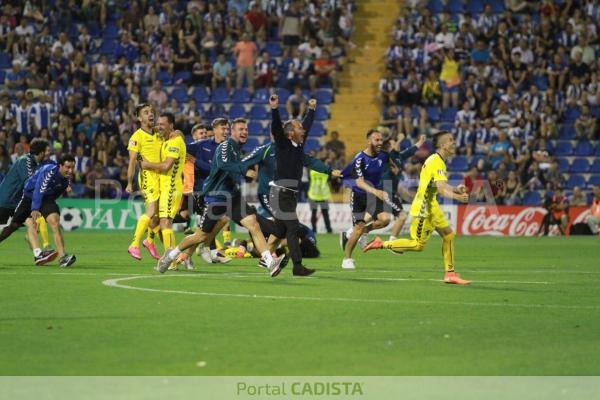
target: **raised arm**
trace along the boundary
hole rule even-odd
[[[398,151],[395,149],[390,152],[390,157],[395,164],[401,164],[405,160],[413,156],[416,152],[423,144],[426,140],[426,135],[420,135],[418,140],[415,144],[408,148],[402,151]]]
[[[247,169],[242,161],[237,161],[233,160],[233,149],[231,149],[230,144],[226,141],[218,146],[215,152],[211,168],[215,168],[220,169],[224,171],[244,176]]]
[[[272,116],[271,131],[276,142],[281,142],[284,140],[288,140],[284,133],[283,126],[279,112],[278,108],[279,106],[279,100],[277,95],[274,94],[270,96],[269,102],[271,109]]]
[[[304,166],[307,167],[312,170],[330,175],[332,174],[332,168],[321,161],[307,154],[305,154],[303,162],[304,162]]]
[[[311,128],[314,121],[314,118],[317,105],[317,101],[314,99],[310,99],[308,102],[308,107],[303,119],[302,122],[303,129],[305,130],[305,138],[309,133]]]
[[[144,158],[140,166],[144,169],[146,169],[158,172],[165,172],[169,170],[173,165],[176,159],[175,158],[167,157],[165,161],[159,163],[151,162],[150,162],[145,159]]]
[[[268,156],[268,153],[271,148],[272,144],[268,143],[254,149],[253,151],[244,158],[243,157],[242,161],[248,169],[249,168],[257,164],[258,164]]]

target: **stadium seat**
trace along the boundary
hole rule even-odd
[[[323,123],[319,122],[320,121],[315,121],[313,124],[309,133],[311,137],[320,137],[324,135],[325,133],[325,129]]]
[[[439,129],[443,131],[449,131],[451,132],[454,128],[454,124],[452,123],[446,122],[439,124]]]
[[[326,105],[332,103],[333,99],[333,95],[332,91],[324,89],[320,89],[316,91],[314,96],[317,101],[319,105]]]
[[[593,163],[590,171],[593,173],[600,173],[600,158],[596,158]]]
[[[290,91],[288,89],[284,88],[279,88],[275,90],[275,93],[278,95],[280,104],[285,104],[287,101],[290,95]]]
[[[289,114],[286,107],[284,106],[280,106],[279,109],[279,113],[282,120],[284,121],[289,119]],[[271,118],[270,115],[270,109],[269,112],[269,119]]]
[[[231,101],[234,103],[248,103],[251,101],[250,96],[247,89],[245,88],[235,89],[231,97]]]
[[[183,87],[175,87],[172,91],[170,96],[176,100],[179,104],[182,104],[188,101],[188,97],[187,90]]]
[[[203,86],[198,86],[193,89],[192,96],[197,103],[197,104],[206,103],[209,101],[209,95],[205,87]]]
[[[589,172],[590,168],[590,164],[586,158],[577,158],[572,163],[570,168],[570,172],[575,173],[585,173]]]
[[[104,38],[100,47],[100,52],[102,55],[106,55],[111,56],[114,54],[116,49],[117,43],[114,39],[110,39],[106,38],[105,39]]]
[[[442,109],[440,117],[439,117],[442,122],[454,122],[456,118],[457,110],[457,109],[453,107],[449,107],[449,108]]]
[[[269,119],[269,115],[265,106],[261,105],[253,105],[248,115],[249,118],[253,120],[262,120]]]
[[[163,87],[164,86],[168,86],[171,84],[172,78],[170,73],[168,72],[170,71],[159,71],[156,76],[156,79],[160,81]]]
[[[249,152],[250,152],[256,148],[256,147],[260,146],[260,142],[258,138],[254,137],[248,137],[246,142],[243,146],[244,151]]]
[[[191,77],[191,73],[187,71],[179,71],[174,74],[173,79],[174,83],[177,84],[185,84]]]
[[[260,136],[264,135],[265,131],[261,123],[257,121],[250,121],[248,125],[249,134],[253,136]]]
[[[600,107],[598,106],[592,106],[590,109],[592,115],[596,118],[600,118]]]
[[[260,104],[268,104],[270,95],[270,93],[268,89],[259,89],[254,93],[253,102],[253,103]]]
[[[468,0],[465,8],[466,12],[471,14],[473,15],[482,13],[484,10],[484,6],[482,0]]]
[[[598,157],[600,157],[600,144],[598,144],[595,150],[594,155]]]
[[[573,147],[571,143],[567,141],[558,141],[555,150],[555,155],[558,156],[568,156],[572,155],[573,149]]]
[[[586,184],[586,182],[584,176],[582,175],[571,174],[568,179],[566,183],[566,188],[572,190],[575,186],[579,186],[581,188],[585,188]]]
[[[504,12],[505,8],[504,0],[493,0],[489,1],[490,5],[491,5],[492,11],[495,14],[500,14]]]
[[[469,167],[471,168],[476,167],[479,161],[480,160],[485,158],[485,157],[480,155],[478,156],[473,156],[470,163],[469,162]]]
[[[450,174],[448,178],[450,182],[458,182],[462,183],[463,179],[464,179],[463,174],[453,173],[451,174]]]
[[[112,23],[108,22],[106,26],[103,33],[103,38],[105,39],[109,39],[114,40],[118,38],[119,31],[119,27],[116,23]]]
[[[463,0],[448,0],[447,4],[446,5],[446,11],[451,14],[462,14],[463,12]]]
[[[427,4],[427,8],[431,11],[432,14],[438,14],[442,12],[443,10],[443,4],[441,0],[429,0]]]
[[[234,104],[230,107],[229,112],[229,119],[244,118],[246,113],[243,105],[239,104]]]
[[[566,124],[562,124],[559,130],[559,139],[568,140],[575,138],[575,134],[576,134],[573,124],[569,124],[565,123]]]
[[[566,122],[573,122],[579,117],[581,113],[579,107],[575,106],[577,107],[571,107],[566,110],[564,116]]]
[[[428,120],[431,122],[439,122],[440,118],[440,108],[438,107],[430,106],[432,107],[428,107],[427,110]]]
[[[0,69],[0,84],[4,84],[5,79],[6,75],[6,71]]]
[[[542,197],[538,191],[529,191],[524,194],[523,199],[523,205],[532,206],[540,205],[542,201]]]
[[[324,106],[317,106],[317,108],[315,112],[315,120],[321,121],[328,120],[329,118],[329,113],[326,107]]]
[[[280,43],[276,41],[268,41],[266,45],[265,49],[272,58],[279,57],[282,55],[283,51]]]
[[[569,171],[570,167],[569,160],[566,158],[559,158],[557,159],[558,163],[558,168],[559,172],[563,173],[567,173]]]
[[[320,148],[320,142],[318,139],[309,137],[306,141],[304,147],[305,152],[318,151]]]
[[[6,53],[2,51],[0,51],[0,69],[7,69],[12,68],[12,66],[11,57]]]
[[[468,161],[467,157],[463,156],[456,156],[454,157],[453,157],[448,166],[448,170],[455,171],[459,171],[463,172],[468,170]]]
[[[218,87],[212,92],[211,97],[211,101],[215,103],[226,103],[230,101],[229,95],[226,88],[220,87]]]
[[[596,174],[592,175],[591,175],[587,183],[588,187],[599,186],[600,186],[600,175]]]
[[[577,143],[574,154],[577,156],[584,157],[590,156],[593,154],[593,150],[594,150],[592,145],[589,141],[585,140]]]

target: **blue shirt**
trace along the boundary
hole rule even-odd
[[[39,210],[42,204],[43,199],[49,199],[54,200],[61,196],[66,190],[70,184],[70,180],[60,174],[59,165],[54,163],[49,163],[38,169],[25,183],[23,193],[25,197],[32,199],[32,204],[31,211]]]
[[[194,170],[194,191],[198,192],[202,191],[202,187],[205,179],[209,176],[213,157],[219,144],[213,138],[205,139],[194,141],[186,145],[186,149],[187,153],[195,157]]]
[[[344,179],[350,178],[353,179],[362,178],[374,187],[378,189],[382,189],[382,176],[389,161],[389,153],[381,151],[376,156],[372,157],[361,151],[353,159],[342,171],[342,175]],[[362,193],[366,192],[358,187],[352,182],[351,184],[353,192]]]

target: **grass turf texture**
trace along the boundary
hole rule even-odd
[[[56,263],[36,268],[21,231],[0,246],[0,325],[0,374],[8,375],[600,375],[600,348],[596,340],[600,325],[600,299],[598,293],[598,238],[520,238],[458,237],[456,241],[457,270],[474,283],[467,288],[442,284],[441,242],[433,237],[422,254],[395,255],[385,250],[355,255],[357,271],[341,270],[341,253],[335,235],[319,235],[320,259],[306,260],[306,264],[319,270],[314,278],[292,278],[290,266],[273,280],[252,260],[235,260],[227,265],[208,266],[195,256],[196,272],[169,272],[162,277],[151,268],[156,264],[143,249],[144,260],[136,262],[125,253],[131,233],[66,232],[67,248],[79,257],[73,268],[59,269]],[[140,291],[106,286],[103,281],[140,274],[146,277],[116,282],[122,285],[158,291]]]

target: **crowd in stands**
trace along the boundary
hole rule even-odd
[[[600,184],[600,151],[599,138],[600,96],[599,43],[600,2],[596,0],[523,1],[519,0],[414,0],[406,2],[392,32],[392,42],[385,55],[387,66],[379,85],[382,110],[380,124],[390,129],[390,137],[412,137],[438,129],[453,131],[457,137],[459,153],[449,164],[450,179],[470,181],[488,180],[497,204],[524,204],[539,205],[557,189],[568,189],[572,204],[590,204],[592,186]],[[410,181],[428,151],[423,148],[405,168],[405,178]]]
[[[108,177],[125,183],[128,138],[138,126],[132,116],[135,105],[146,100],[153,103],[158,111],[171,111],[177,115],[177,125],[187,136],[195,123],[208,122],[217,117],[248,117],[251,136],[268,140],[268,95],[276,90],[285,105],[281,112],[285,116],[299,116],[305,109],[309,95],[320,100],[314,129],[316,138],[306,145],[326,161],[338,165],[344,156],[342,143],[333,138],[330,146],[321,148],[320,139],[337,84],[337,72],[343,68],[353,29],[354,0],[254,0],[132,1],[38,0],[16,1],[6,0],[0,4],[0,180],[16,158],[28,151],[28,143],[35,137],[44,137],[51,141],[55,158],[65,151],[76,155],[76,177],[73,195],[94,196],[94,181]],[[247,146],[257,146],[260,142],[253,138]]]

